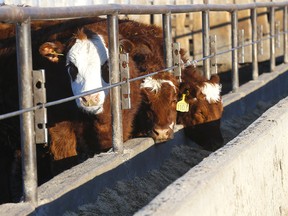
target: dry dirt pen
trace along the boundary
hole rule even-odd
[[[274,73],[263,73],[257,81],[251,81],[240,87],[238,93],[229,93],[223,97],[225,108],[222,124],[223,133],[227,144],[216,152],[209,152],[202,150],[195,144],[185,139],[179,126],[174,140],[163,144],[155,145],[151,139],[136,139],[128,141],[123,155],[118,155],[112,152],[98,155],[71,169],[66,171],[39,187],[38,194],[38,205],[35,212],[29,203],[5,204],[0,206],[0,215],[91,215],[131,215],[135,213],[139,215],[259,215],[287,215],[288,203],[287,199],[288,191],[287,183],[288,158],[288,137],[286,132],[288,116],[288,101],[286,97],[288,90],[288,82],[287,65],[278,65]],[[271,106],[273,107],[261,116],[261,114]],[[278,103],[281,98],[285,98]]]

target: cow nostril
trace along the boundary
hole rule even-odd
[[[156,135],[158,136],[159,134],[159,132],[155,129],[153,129],[152,132]]]
[[[88,102],[87,101],[85,97],[81,97],[81,98],[84,102]]]
[[[84,106],[89,106],[89,102],[88,101],[85,97],[81,97],[82,103]]]
[[[96,106],[98,105],[100,100],[99,98],[99,94],[92,94],[94,95],[90,95],[81,97],[81,101],[82,105],[87,107]]]

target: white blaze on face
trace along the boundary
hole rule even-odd
[[[74,64],[78,70],[78,73],[74,81],[71,77],[71,82],[72,90],[74,95],[78,95],[84,92],[95,89],[103,87],[109,85],[101,78],[101,67],[108,59],[108,51],[105,45],[104,41],[102,37],[98,35],[90,39],[82,39],[84,40],[76,39],[75,44],[71,48],[67,54],[66,63],[69,66],[70,63]],[[97,104],[93,104],[93,106],[85,106],[81,98],[76,99],[77,105],[85,111],[91,113],[97,114],[103,112],[103,106],[105,98],[108,93],[108,89],[97,93]],[[69,67],[68,68],[69,73]]]
[[[220,84],[216,84],[205,82],[203,87],[201,87],[201,92],[205,95],[206,99],[209,103],[215,103],[220,101],[221,100],[221,96],[220,95],[222,86]]]
[[[151,77],[147,77],[147,79],[146,77],[142,83],[141,82],[140,88],[149,88],[152,90],[150,91],[155,91],[156,93],[161,89],[161,85],[164,83],[167,83],[174,88],[175,94],[176,92],[176,87],[172,81],[168,80],[158,79],[154,79]]]

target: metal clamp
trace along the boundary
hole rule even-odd
[[[39,109],[35,110],[34,114],[35,114],[34,120],[35,130],[35,143],[38,144],[46,144],[48,141],[48,137],[46,125],[47,123],[47,110],[44,106]],[[34,102],[34,106],[38,106],[46,103],[46,98],[45,77],[45,71],[43,70],[33,70],[33,84]]]
[[[178,42],[174,43],[173,42],[172,48],[173,64],[174,66],[178,66],[174,68],[174,76],[178,78],[179,82],[183,81],[181,79],[181,62],[180,47],[180,43]]]
[[[121,82],[125,81],[126,83],[122,85],[121,84],[122,109],[131,109],[131,102],[130,93],[131,93],[130,89],[130,85],[129,78],[130,80],[129,65],[129,54],[127,53],[123,54],[120,54],[120,62],[119,60],[120,68],[120,76]]]

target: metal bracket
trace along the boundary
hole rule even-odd
[[[174,66],[178,66],[175,68],[174,69],[174,76],[178,78],[179,82],[183,81],[181,79],[181,62],[180,47],[180,43],[178,42],[174,42],[176,43],[173,43],[172,47],[173,63]]]
[[[259,25],[258,27],[257,25],[257,42],[258,40],[257,47],[257,52],[259,55],[263,55],[264,50],[263,49],[263,39],[262,41],[263,37],[263,25]]]
[[[120,76],[121,82],[125,81],[126,83],[122,85],[121,85],[122,105],[122,109],[131,109],[130,87],[130,83],[129,81],[130,77],[129,68],[129,54],[127,53],[123,54],[120,54],[120,62],[119,60],[120,68]]]
[[[35,134],[35,143],[38,144],[46,144],[48,141],[48,137],[46,125],[47,121],[47,110],[45,107],[41,107],[41,108],[34,111],[35,117],[34,116]],[[43,70],[33,70],[33,84],[34,102],[34,106],[36,106],[47,103],[46,102],[46,98],[45,77],[45,71]]]
[[[212,56],[211,59],[210,64],[211,64],[210,66],[211,74],[216,74],[218,73],[217,58],[216,53],[217,55],[217,36],[215,35],[213,35],[209,37],[210,47],[210,55]]]
[[[240,48],[240,50],[238,52],[238,63],[244,63],[245,61],[245,54],[244,50],[245,52],[244,45],[245,38],[244,33],[244,29],[240,29],[242,30],[239,30],[238,35],[238,45]]]

